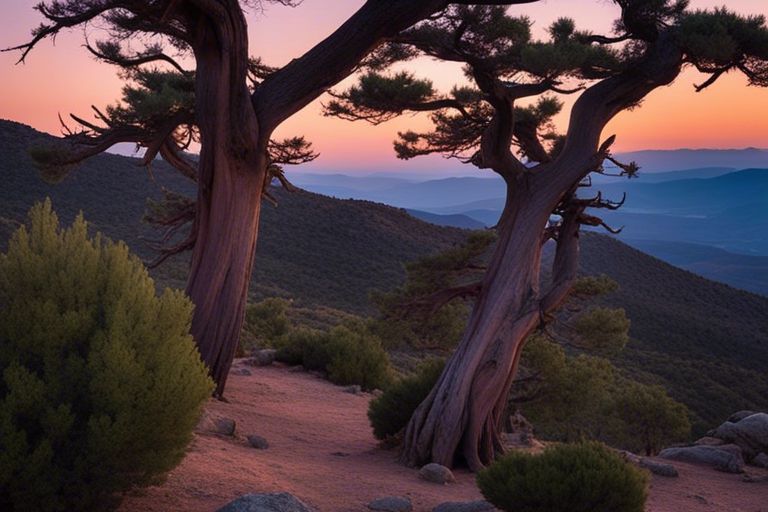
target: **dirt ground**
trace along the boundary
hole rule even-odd
[[[321,512],[364,512],[369,501],[384,496],[408,496],[417,512],[428,512],[440,502],[482,499],[471,473],[456,470],[457,483],[449,485],[438,485],[418,479],[417,471],[397,464],[395,452],[379,448],[371,433],[366,414],[370,394],[353,395],[330,383],[307,373],[290,371],[283,367],[252,368],[252,376],[230,375],[226,403],[211,400],[207,408],[209,413],[235,419],[237,426],[236,437],[229,438],[208,434],[197,434],[184,461],[170,475],[163,485],[146,489],[128,496],[121,507],[120,512],[148,512],[157,511],[212,512],[243,493],[290,492]],[[680,474],[679,478],[653,477],[647,512],[768,512],[768,482],[745,483],[740,476],[682,463],[674,463]],[[252,433],[267,438],[270,446],[265,450],[252,449],[244,438]],[[767,475],[768,471],[750,469],[751,474]]]

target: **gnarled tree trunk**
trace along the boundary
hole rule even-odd
[[[230,0],[233,5],[221,11],[227,15],[212,22],[210,18],[203,18],[196,34],[195,54],[198,66],[196,74],[196,118],[203,137],[200,156],[198,198],[194,225],[195,241],[188,281],[187,292],[195,305],[192,332],[204,361],[217,385],[216,395],[222,396],[231,363],[238,344],[252,271],[259,224],[261,203],[268,163],[266,147],[246,84],[248,60],[248,46],[246,22],[236,0]]]
[[[500,225],[500,237],[463,338],[431,393],[415,412],[406,430],[402,455],[402,461],[412,466],[435,462],[452,467],[458,454],[474,470],[491,462],[502,447],[499,432],[509,392],[525,339],[539,325],[541,317],[539,286],[542,233],[552,210],[548,198],[538,197],[521,187],[509,194]]]

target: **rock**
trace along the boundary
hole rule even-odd
[[[660,476],[669,477],[678,477],[678,471],[673,465],[658,462],[645,458],[641,458],[639,462],[639,466],[643,468],[647,469],[652,473]]]
[[[742,475],[742,481],[749,483],[768,483],[768,475],[756,475],[747,473],[747,474]]]
[[[428,481],[440,484],[445,484],[455,482],[455,477],[449,468],[435,463],[431,463],[422,467],[419,472],[420,477]]]
[[[271,365],[275,360],[276,355],[277,351],[273,349],[263,349],[261,350],[254,350],[251,355],[251,358],[247,360],[247,363],[253,366],[259,367]]]
[[[726,444],[725,441],[715,437],[706,436],[697,440],[694,444],[697,445],[714,446],[718,446]]]
[[[250,446],[257,449],[263,450],[269,448],[269,444],[267,440],[263,437],[256,435],[250,435],[246,437]]]
[[[370,393],[376,398],[380,397],[385,393],[380,389],[375,389]]]
[[[240,497],[221,508],[216,512],[316,512],[311,508],[289,493],[271,493],[269,494],[248,494]]]
[[[498,510],[490,503],[486,501],[480,500],[479,501],[465,502],[449,502],[443,503],[433,508],[432,512],[494,512]]]
[[[234,368],[230,371],[233,375],[242,376],[248,376],[252,375],[252,373],[249,369],[245,368]]]
[[[350,385],[352,386],[348,386],[343,389],[344,392],[356,395],[358,395],[362,393],[362,389],[360,385]]]
[[[743,473],[744,461],[737,446],[731,445],[727,445],[715,447],[698,445],[700,446],[694,446],[674,448],[668,448],[662,451],[659,455],[660,458],[698,464],[702,464],[711,466],[718,470],[733,473]]]
[[[391,496],[377,499],[372,501],[368,504],[368,508],[371,510],[383,512],[412,512],[413,508],[410,499],[403,497],[397,497]]]
[[[768,452],[768,414],[764,413],[756,413],[741,419],[738,423],[726,422],[716,429],[714,436],[727,442],[735,444],[741,448],[747,460],[751,460],[761,452]]]
[[[642,459],[642,458],[633,453],[628,451],[620,450],[618,453],[627,461],[631,463],[639,465]]]
[[[298,365],[290,367],[288,371],[292,373],[304,372],[305,370],[304,366],[302,365]]]
[[[727,420],[727,422],[736,423],[740,422],[741,420],[758,413],[756,412],[758,411],[742,410],[731,415]]]
[[[234,436],[236,428],[236,423],[233,419],[215,415],[205,412],[197,426],[198,431],[211,433],[228,436]]]
[[[764,453],[760,453],[752,460],[752,464],[758,467],[760,467],[768,469],[768,454]]]

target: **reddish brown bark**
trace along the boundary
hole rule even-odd
[[[578,237],[582,208],[565,212],[559,231],[551,284],[544,293],[539,290],[542,242],[550,215],[586,175],[597,167],[607,155],[609,144],[599,147],[599,139],[604,126],[619,112],[634,104],[656,88],[671,82],[681,72],[682,56],[670,39],[663,37],[648,51],[644,61],[628,71],[597,83],[584,92],[574,105],[565,148],[555,160],[540,165],[532,171],[521,168],[509,150],[512,137],[509,96],[494,99],[495,116],[482,138],[480,162],[503,176],[508,184],[507,200],[499,225],[499,240],[463,338],[427,399],[417,408],[406,429],[401,459],[407,464],[419,466],[430,461],[451,467],[460,460],[476,471],[493,461],[503,450],[500,434],[509,394],[525,341],[547,315],[564,302],[576,276],[579,250]],[[494,94],[490,88],[484,92]]]

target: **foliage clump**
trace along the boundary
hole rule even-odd
[[[255,304],[249,304],[246,309],[240,344],[240,352],[244,354],[249,352],[258,347],[272,346],[290,331],[292,326],[288,317],[289,301],[279,298],[269,298]]]
[[[406,426],[416,408],[422,403],[434,386],[442,373],[445,363],[442,359],[433,358],[422,362],[415,373],[402,378],[386,389],[382,395],[370,402],[368,416],[375,437],[380,440],[394,439]]]
[[[181,461],[204,402],[212,391],[212,384],[189,333],[192,305],[181,292],[167,290],[159,297],[145,268],[122,244],[88,236],[86,221],[80,215],[70,228],[62,229],[49,201],[34,206],[29,215],[29,229],[21,227],[13,235],[7,252],[0,257],[0,509],[53,511],[107,509],[117,505],[116,493],[153,482]]]
[[[501,510],[512,512],[599,512],[642,512],[646,501],[648,478],[645,472],[632,466],[617,454],[598,442],[581,443],[550,446],[540,455],[517,452],[512,453],[498,460],[477,475],[478,486],[487,500]]]
[[[282,339],[276,356],[278,360],[290,364],[300,364],[309,370],[326,372],[329,381],[342,385],[357,384],[367,390],[386,388],[391,379],[391,369],[389,359],[379,338],[370,332],[363,321],[348,321],[326,332],[303,328],[291,331]]]

